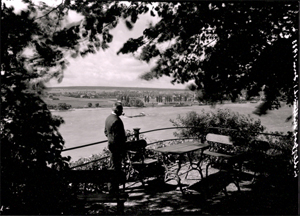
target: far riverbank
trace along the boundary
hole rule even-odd
[[[116,98],[88,99],[90,98],[76,98],[63,96],[59,96],[54,100],[50,98],[43,98],[44,101],[49,105],[53,105],[57,106],[62,103],[66,104],[71,105],[69,110],[78,109],[89,109],[93,108],[97,109],[102,108],[111,108],[114,103],[118,101],[117,100]],[[199,106],[209,106],[209,104],[200,103],[196,101],[176,102],[157,102],[154,101],[150,102],[145,102],[143,107],[133,107],[125,106],[123,107],[130,108],[135,108],[156,107],[178,107]],[[223,101],[222,103],[218,103],[215,105],[230,104],[239,104],[252,103],[250,102],[245,102],[247,101],[233,103],[230,101]],[[259,102],[255,102],[257,105],[261,102],[257,101]],[[49,108],[52,110],[55,110],[53,109]]]

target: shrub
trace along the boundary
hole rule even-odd
[[[245,158],[249,159],[250,163],[245,168],[256,172],[258,171],[277,178],[279,174],[282,177],[293,174],[293,160],[292,156],[293,140],[292,132],[290,132],[286,135],[278,132],[264,133],[265,127],[261,125],[260,120],[255,120],[249,116],[242,115],[232,112],[227,109],[218,109],[217,112],[209,112],[205,113],[202,109],[201,113],[191,112],[187,113],[186,116],[178,115],[177,119],[171,121],[175,127],[189,127],[191,128],[178,129],[179,131],[174,133],[175,136],[180,137],[195,137],[204,141],[207,134],[212,133],[227,135],[231,137],[235,147],[232,149],[216,149],[223,151],[231,151],[231,153],[238,151],[245,153]]]
[[[56,177],[57,171],[68,168],[68,163],[69,158],[61,156],[61,151],[64,145],[64,141],[57,128],[64,122],[61,117],[52,115],[47,106],[38,96],[34,94],[15,91],[11,91],[7,88],[3,91],[1,103],[3,109],[1,111],[1,178],[1,193],[4,198],[1,204],[3,209],[9,214],[55,214],[59,213],[59,194],[63,193],[63,186]]]
[[[63,103],[59,103],[58,105],[58,109],[61,110],[68,110],[72,108],[73,107],[69,104]]]
[[[195,137],[204,141],[207,134],[212,133],[231,136],[232,140],[235,145],[245,147],[262,132],[266,129],[261,124],[260,120],[255,120],[249,116],[242,115],[233,112],[227,109],[218,109],[217,112],[205,112],[203,109],[200,114],[193,111],[188,113],[184,116],[178,115],[176,120],[170,120],[174,126],[179,127],[191,127],[178,130],[180,131],[173,134],[177,137]]]
[[[92,155],[92,156],[84,158],[81,158],[76,161],[68,163],[71,168],[73,167],[77,167],[74,169],[87,170],[96,170],[107,169],[109,165],[109,151],[106,146],[101,153],[95,154]],[[134,136],[131,136],[134,134],[133,131],[127,130],[126,129],[127,141],[132,141],[134,138]],[[143,135],[140,135],[140,139],[144,139]]]
[[[294,137],[292,132],[288,132],[286,136],[281,132],[271,132],[270,135],[265,135],[264,138],[269,144],[269,148],[265,153],[265,158],[267,161],[267,166],[266,167],[268,174],[275,178],[287,176],[287,175],[292,176],[293,174],[293,165],[294,165],[292,156],[293,142]]]

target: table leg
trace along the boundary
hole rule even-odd
[[[168,156],[167,154],[163,154],[163,162],[165,169],[165,174],[164,181],[166,182],[173,179],[177,181],[177,185],[180,187],[180,191],[184,194],[183,189],[181,184],[181,180],[179,174],[180,168],[181,170],[183,156],[181,155],[179,156],[179,160],[177,160],[177,168],[176,170],[169,168],[168,163]]]
[[[189,161],[190,164],[186,175],[185,178],[187,178],[188,174],[191,170],[196,170],[200,173],[201,179],[203,179],[202,168],[201,169],[202,155],[203,151],[201,151],[200,157],[197,163],[193,163],[192,159],[191,155],[192,157],[192,153],[188,153],[188,157]]]
[[[176,172],[177,181],[179,188],[180,186],[180,191],[181,191],[183,195],[184,193],[181,183],[181,180],[179,176],[179,172],[181,168],[182,159],[183,155],[180,155],[179,157],[178,164],[178,168]]]
[[[167,155],[163,154],[162,155],[163,161],[163,165],[165,169],[164,183],[165,181],[166,183],[169,179],[168,175],[170,174],[169,168],[167,162],[168,160],[167,157],[168,159]]]
[[[163,154],[163,165],[165,169],[165,174],[164,181],[166,182],[173,179],[177,178],[177,176],[175,172],[174,174],[174,169],[170,168],[170,166],[168,164],[169,158],[167,154]]]

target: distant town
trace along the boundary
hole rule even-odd
[[[181,89],[146,89],[131,88],[95,87],[94,88],[88,87],[68,87],[63,88],[53,88],[46,90],[43,97],[49,109],[60,110],[69,110],[73,108],[89,108],[110,107],[116,101],[121,101],[125,107],[135,107],[158,106],[181,106],[202,105],[207,103],[199,99],[199,95],[196,93],[189,90]],[[237,102],[241,103],[246,102],[245,97],[241,96]],[[252,102],[256,102],[262,98],[257,96],[256,98],[252,98]]]

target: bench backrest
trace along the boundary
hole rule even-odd
[[[139,140],[137,141],[132,141],[126,142],[127,154],[127,159],[128,159],[130,163],[139,161],[143,163],[144,163],[145,155],[145,149],[147,145],[147,142],[144,140]]]
[[[144,151],[145,147],[146,149],[147,143],[145,140],[139,140],[137,141],[130,141],[126,142],[126,149],[129,151]]]
[[[216,134],[209,133],[208,135],[207,133],[206,140],[208,142],[213,142],[223,144],[229,145],[233,145],[232,141],[229,139],[232,139],[228,136]]]

